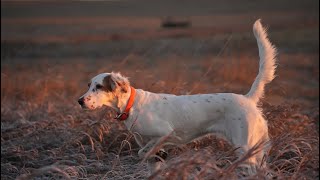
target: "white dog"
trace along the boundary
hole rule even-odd
[[[253,31],[256,38],[259,49],[260,62],[259,73],[254,82],[248,94],[244,95],[229,93],[204,94],[192,95],[184,95],[178,96],[170,94],[158,94],[131,87],[127,79],[118,73],[106,73],[100,74],[91,79],[88,92],[83,95],[78,101],[82,108],[91,109],[96,109],[104,105],[115,109],[118,113],[117,119],[122,120],[125,124],[127,128],[135,134],[140,134],[135,138],[140,147],[139,156],[143,157],[159,140],[162,137],[172,133],[180,138],[180,143],[186,143],[205,134],[212,133],[222,135],[235,146],[240,148],[245,152],[251,148],[259,142],[269,140],[267,123],[257,105],[264,92],[265,85],[274,79],[275,67],[275,60],[276,48],[269,42],[266,32],[258,19],[253,26]],[[261,161],[265,151],[262,151],[249,159],[248,162],[258,166]]]

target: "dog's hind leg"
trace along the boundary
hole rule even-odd
[[[267,141],[268,137],[266,124],[260,115],[255,114],[251,113],[247,114],[243,113],[236,113],[232,114],[228,113],[230,114],[226,114],[225,118],[222,123],[215,124],[208,128],[207,132],[215,134],[225,139],[231,143],[235,148],[239,148],[235,151],[238,155],[239,159],[247,155],[247,153],[255,147],[255,145],[262,141]],[[262,160],[264,153],[264,146],[261,145],[254,153],[251,153],[251,156],[247,157],[244,162],[251,165],[259,166]]]

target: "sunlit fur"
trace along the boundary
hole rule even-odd
[[[254,23],[253,30],[254,34],[257,40],[257,42],[259,50],[260,61],[259,66],[259,73],[254,82],[249,92],[246,96],[251,99],[256,103],[260,100],[259,99],[263,97],[264,93],[264,89],[265,85],[273,80],[275,76],[275,71],[276,67],[275,62],[276,49],[268,40],[266,31],[262,26],[259,19]]]
[[[244,153],[261,141],[269,141],[268,127],[261,111],[257,106],[258,101],[263,95],[264,86],[273,79],[275,70],[275,49],[271,44],[267,38],[265,29],[261,25],[260,20],[255,22],[253,29],[259,47],[260,63],[259,73],[251,88],[250,92],[246,95],[242,95],[230,93],[203,94],[193,95],[184,95],[178,96],[170,94],[159,94],[137,89],[134,104],[130,111],[130,116],[124,122],[128,129],[137,135],[136,140],[140,147],[139,156],[143,157],[158,141],[162,137],[172,133],[181,139],[173,143],[186,143],[205,134],[212,133],[220,135],[231,142],[235,147],[240,147],[239,152]],[[126,92],[122,92],[117,84],[124,84],[128,88],[130,85],[127,79],[120,74],[114,73],[104,73],[94,77],[91,81],[91,85],[87,93],[82,96],[85,98],[85,108],[94,109],[105,105],[115,109],[117,112],[122,112],[126,105],[130,96],[130,90]],[[109,75],[115,83],[110,83],[111,92],[99,91],[101,90],[94,91],[96,84],[103,84],[103,79]],[[259,164],[265,152],[265,149],[248,159],[248,163],[255,165]]]
[[[97,85],[105,86],[103,81],[106,76],[111,76],[113,81],[116,82],[122,82],[125,86],[129,87],[130,85],[129,81],[118,73],[112,73],[114,72],[110,73],[103,73],[98,75],[94,77],[90,80],[89,85],[90,85],[88,91],[82,96],[79,98],[84,98],[84,104],[83,108],[87,109],[91,109],[91,110],[102,107],[103,105],[114,108],[115,109],[119,111],[123,109],[120,108],[127,102],[126,99],[130,96],[130,92],[124,93],[122,93],[119,89],[117,84],[111,84],[112,87],[109,87],[114,90],[112,91],[107,91],[103,90],[107,87],[103,87],[102,89],[97,89]]]

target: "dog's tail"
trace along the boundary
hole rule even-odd
[[[266,30],[261,24],[260,19],[254,23],[253,27],[253,31],[256,38],[259,50],[259,55],[260,59],[259,66],[259,72],[250,90],[246,96],[246,97],[250,99],[256,103],[259,102],[260,98],[262,98],[264,94],[264,89],[265,85],[273,80],[275,76],[276,62],[275,58],[276,54],[276,48],[272,45],[268,39],[267,35]]]

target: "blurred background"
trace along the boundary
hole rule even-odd
[[[283,118],[292,115],[300,114],[299,118],[307,118],[314,125],[319,126],[319,1],[315,0],[185,0],[109,0],[102,1],[1,1],[1,173],[1,177],[8,179],[51,164],[59,159],[68,159],[66,155],[69,151],[58,149],[73,143],[66,140],[76,141],[70,137],[80,138],[84,148],[89,151],[82,152],[86,158],[99,162],[97,158],[104,156],[105,164],[110,164],[111,155],[102,153],[109,152],[108,145],[97,146],[94,154],[90,150],[92,144],[88,143],[87,136],[80,132],[95,136],[89,129],[84,128],[84,124],[92,126],[92,122],[110,119],[112,112],[104,111],[97,115],[81,111],[76,101],[86,90],[88,81],[98,73],[117,71],[130,78],[130,82],[134,87],[156,92],[183,94],[229,92],[243,94],[248,92],[258,71],[258,49],[252,31],[252,24],[261,17],[263,25],[267,27],[270,40],[278,49],[278,61],[277,78],[266,87],[266,96],[262,103],[266,112],[271,111],[275,112],[275,117],[269,114],[270,118]],[[100,166],[100,174],[86,166],[87,177],[100,177],[110,166]],[[122,161],[133,164],[139,160],[124,160],[128,156],[123,156]],[[279,115],[281,109],[295,109],[287,113]],[[47,158],[52,156],[48,151],[57,153],[55,158]],[[139,169],[140,174],[145,175],[145,169]],[[124,127],[112,128],[119,132]],[[107,139],[112,137],[104,130]],[[101,147],[100,157],[95,156]],[[317,175],[305,173],[313,177]],[[136,173],[134,167],[131,173]],[[119,176],[124,172],[119,170]],[[79,166],[85,164],[77,162]]]
[[[65,83],[75,83],[77,77],[84,77],[76,86],[80,88],[84,86],[91,76],[102,72],[119,71],[132,78],[132,83],[142,88],[152,88],[150,84],[165,85],[159,91],[171,92],[171,88],[180,88],[175,90],[177,94],[185,94],[194,88],[194,93],[219,91],[231,89],[239,93],[247,92],[256,74],[258,60],[257,47],[252,32],[252,25],[256,19],[261,18],[264,25],[270,28],[270,39],[278,48],[279,59],[278,80],[270,87],[276,90],[266,96],[278,102],[287,99],[294,99],[302,103],[311,102],[318,105],[319,65],[318,60],[319,44],[319,14],[318,1],[310,0],[254,1],[250,0],[238,1],[229,0],[171,1],[113,0],[92,2],[80,1],[45,1],[37,2],[21,1],[1,1],[1,60],[3,77],[13,78],[9,72],[5,72],[8,66],[17,68],[17,66],[46,64],[45,69],[41,68],[36,72],[50,70],[63,64],[64,70],[57,72],[55,80],[59,79]],[[35,76],[32,82],[36,83],[42,78]],[[195,84],[201,77],[204,82],[199,84]],[[209,68],[209,73],[202,77]],[[193,86],[207,86],[202,88]]]

